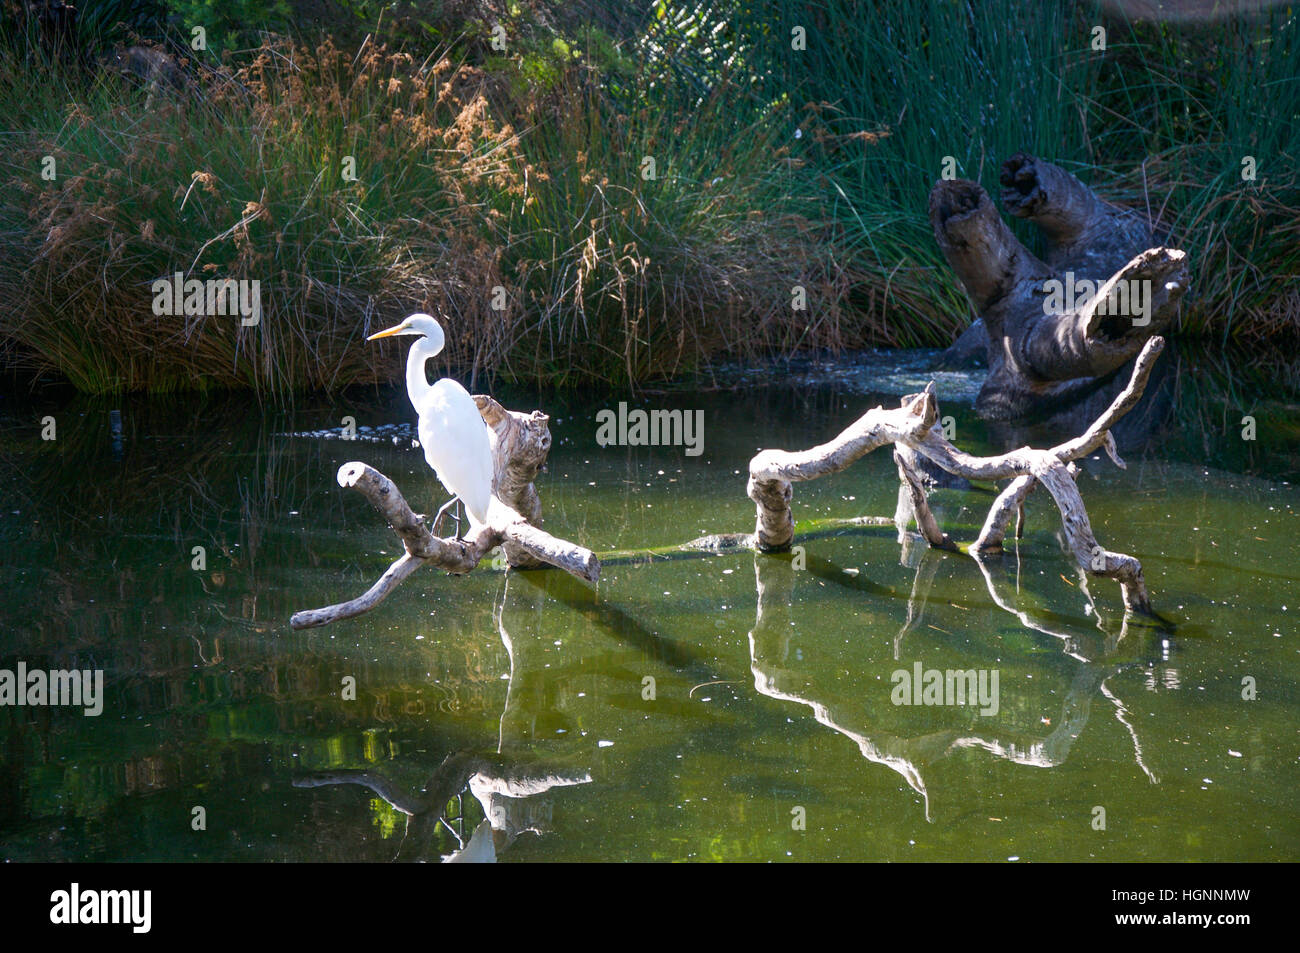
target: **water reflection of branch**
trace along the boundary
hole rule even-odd
[[[1029,612],[1015,609],[998,590],[983,563],[978,561],[996,604],[1032,628],[1066,639],[1070,655],[1082,662],[1066,694],[1056,726],[1046,736],[1025,741],[1012,741],[978,732],[950,729],[913,737],[893,735],[865,723],[870,717],[858,711],[846,716],[833,711],[831,705],[817,698],[805,678],[799,678],[799,690],[782,688],[790,636],[794,629],[789,618],[796,572],[786,561],[755,555],[757,613],[749,644],[755,689],[765,696],[808,706],[818,722],[853,740],[866,760],[880,764],[899,774],[923,799],[927,821],[932,819],[930,792],[923,773],[928,766],[960,749],[978,748],[1006,761],[1029,766],[1049,768],[1063,764],[1087,723],[1093,694],[1100,691],[1124,714],[1123,705],[1106,689],[1105,681],[1128,665],[1089,661],[1073,650],[1075,639],[1071,633],[1051,629]],[[895,640],[894,659],[899,658],[902,637],[919,623],[941,554],[929,551],[918,562],[907,619]],[[1131,728],[1139,766],[1154,783],[1158,780],[1145,764],[1135,732]]]
[[[1000,758],[1028,766],[1050,768],[1064,763],[1074,742],[1081,734],[1089,717],[1092,695],[1111,673],[1098,666],[1084,665],[1077,671],[1064,700],[1058,726],[1045,737],[1023,746],[976,734],[965,734],[953,740],[950,750],[969,748],[980,748]]]
[[[1153,784],[1159,783],[1159,778],[1145,763],[1141,744],[1135,728],[1127,718],[1128,712],[1121,700],[1108,688],[1103,680],[1099,687],[1099,692],[1115,706],[1117,720],[1128,730],[1133,744],[1136,763]]]
[[[906,620],[894,639],[894,659],[900,659],[903,638],[921,624],[936,573],[942,559],[941,551],[915,545],[915,537],[906,529],[913,509],[908,488],[900,485],[898,507],[895,518],[898,528],[899,541],[902,546],[900,561],[901,565],[914,567],[916,571],[907,605]]]
[[[1017,618],[1024,626],[1061,640],[1066,654],[1091,667],[1094,662],[1080,644],[1078,633],[1060,627],[1043,612],[1019,607],[1020,597],[1019,582],[1020,562],[1018,549],[1016,555],[1017,582],[1015,595],[1008,593],[1006,580],[995,576],[992,569],[1002,558],[1003,552],[970,552],[983,577],[988,591],[996,605]],[[900,658],[902,640],[921,620],[937,568],[942,556],[934,550],[924,550],[918,562],[905,622],[895,639],[894,659]],[[1079,585],[1098,628],[1105,636],[1100,655],[1104,658],[1114,653],[1129,635],[1131,616],[1125,612],[1117,629],[1108,625],[1089,588],[1087,573],[1075,566]],[[1106,680],[1129,666],[1119,665],[1110,667],[1093,687],[1111,701],[1116,709],[1116,717],[1129,733],[1133,742],[1135,761],[1152,783],[1158,783],[1158,778],[1145,762],[1140,741],[1123,703],[1106,684]],[[900,486],[896,520],[900,541],[904,543],[902,562],[908,564],[909,542],[919,542],[920,538],[908,532],[907,527],[913,513],[907,489]],[[996,753],[1007,756],[1000,748]],[[1068,753],[1068,744],[1063,750]]]
[[[867,760],[886,766],[900,775],[924,800],[926,819],[930,819],[929,795],[920,770],[906,754],[886,749],[898,748],[900,739],[888,735],[882,744],[841,723],[825,703],[779,688],[781,670],[777,665],[787,660],[791,628],[788,617],[793,592],[794,570],[783,561],[756,555],[754,563],[758,597],[755,625],[749,636],[749,648],[755,689],[761,694],[775,699],[795,702],[811,708],[817,721],[854,741]]]
[[[1076,633],[1049,626],[1040,614],[1032,615],[1029,611],[1013,608],[1000,590],[990,566],[998,557],[976,555],[975,560],[986,582],[990,595],[1000,607],[1015,615],[1025,626],[1063,640],[1065,653],[1083,662],[1086,668],[1095,668],[1098,664],[1082,653]],[[1136,663],[1106,665],[1104,676],[1097,681],[1095,688],[1115,706],[1117,718],[1132,738],[1135,762],[1152,783],[1158,783],[1158,778],[1145,762],[1140,741],[1135,728],[1127,718],[1127,710],[1123,703],[1105,683],[1109,678]],[[1087,585],[1087,575],[1081,569],[1078,573],[1081,590],[1086,598],[1098,628],[1105,636],[1101,654],[1103,658],[1114,653],[1129,635],[1131,616],[1126,612],[1120,621],[1118,630],[1108,629],[1099,609]]]
[[[1077,633],[1052,625],[1041,611],[1020,608],[1015,605],[1016,597],[1005,592],[1007,581],[995,579],[990,565],[993,560],[987,557],[975,556],[974,561],[982,575],[991,598],[996,606],[1013,616],[1025,627],[1051,636],[1062,641],[1064,653],[1082,662],[1089,661],[1079,645]]]

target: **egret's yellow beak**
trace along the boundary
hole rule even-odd
[[[406,323],[375,333],[369,336],[366,340],[372,340],[389,337],[401,334],[408,329]]]

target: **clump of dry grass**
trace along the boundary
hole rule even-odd
[[[437,53],[423,61],[367,43],[356,54],[271,38],[245,62],[187,72],[193,83],[184,92],[135,87],[104,71],[85,84],[51,64],[56,81],[32,95],[19,64],[0,60],[0,102],[17,110],[18,141],[0,167],[7,188],[0,215],[9,239],[0,269],[0,294],[13,305],[0,320],[11,362],[60,373],[88,392],[244,387],[278,399],[302,388],[327,389],[392,378],[401,349],[365,344],[367,332],[415,309],[440,315],[448,329],[447,366],[475,377],[484,370],[538,383],[633,382],[679,370],[721,350],[742,354],[860,343],[871,337],[846,306],[852,284],[825,233],[775,201],[788,168],[768,126],[739,127],[722,89],[691,118],[672,120],[666,110],[622,108],[581,63],[569,63],[559,82],[521,103],[508,78]],[[257,279],[262,287],[262,324],[244,329],[236,317],[155,316],[151,283],[179,271],[189,278]],[[58,177],[47,183],[33,173],[53,155]],[[806,289],[808,311],[792,308],[796,286]],[[644,154],[657,160],[654,178],[641,176]]]
[[[59,371],[82,389],[95,392],[241,386],[272,394],[385,378],[387,352],[360,343],[370,324],[410,307],[443,313],[465,282],[492,279],[496,252],[474,237],[477,214],[525,177],[517,136],[485,108],[488,80],[444,57],[416,66],[408,55],[370,46],[352,57],[325,43],[311,51],[285,41],[270,41],[244,66],[199,72],[190,95],[172,95],[128,87],[106,72],[82,89],[71,76],[28,99],[17,124],[22,131],[4,171],[10,197],[0,209],[11,239],[0,273],[0,292],[14,305],[3,324],[16,360]],[[151,282],[179,271],[187,277],[258,279],[262,289],[262,324],[245,329],[228,317],[153,315]],[[24,73],[0,63],[0,102],[19,101]],[[59,175],[49,183],[32,174],[51,155]],[[454,342],[474,336],[462,327]]]

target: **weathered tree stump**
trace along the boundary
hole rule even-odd
[[[539,496],[533,482],[545,463],[552,443],[548,425],[549,417],[540,411],[527,414],[507,410],[491,397],[475,394],[473,398],[488,427],[494,463],[494,495],[535,527],[542,524],[542,510]],[[543,564],[516,541],[508,538],[501,546],[510,565],[519,568],[534,567]]]
[[[988,194],[975,182],[960,179],[937,182],[930,194],[929,215],[938,246],[957,274],[979,318],[939,361],[949,366],[961,364],[982,350],[990,371],[975,404],[980,415],[990,420],[1023,420],[1054,417],[1073,426],[1093,416],[1121,389],[1132,361],[1148,339],[1162,332],[1173,320],[1190,281],[1185,252],[1157,245],[1151,224],[1135,212],[1106,203],[1067,171],[1023,152],[1007,160],[1001,168],[1002,202],[1009,213],[1032,222],[1042,231],[1047,251],[1042,261],[1022,245],[999,216]]]
[[[758,507],[754,546],[765,553],[789,549],[793,541],[792,484],[843,470],[860,457],[887,443],[892,443],[900,477],[909,494],[913,516],[922,535],[934,548],[958,548],[942,531],[928,505],[924,486],[916,473],[919,461],[926,461],[951,474],[975,481],[1013,480],[994,502],[979,538],[969,547],[973,555],[1000,551],[1012,515],[1022,515],[1023,500],[1036,485],[1044,486],[1057,504],[1071,551],[1084,571],[1119,581],[1126,609],[1150,613],[1150,601],[1139,561],[1131,556],[1106,550],[1097,543],[1074,478],[1073,461],[1104,448],[1117,465],[1122,466],[1109,430],[1138,402],[1165,343],[1162,337],[1148,339],[1134,363],[1131,378],[1104,413],[1079,436],[1049,449],[1020,448],[998,456],[978,458],[962,452],[943,437],[932,382],[923,393],[904,397],[900,408],[873,408],[829,442],[800,453],[763,449],[750,463],[748,494]]]
[[[365,613],[376,606],[409,575],[426,563],[454,574],[470,573],[491,550],[500,544],[511,567],[555,566],[591,583],[599,580],[600,564],[593,552],[540,530],[541,504],[533,481],[545,461],[551,445],[547,416],[539,411],[527,414],[507,410],[491,397],[477,395],[473,398],[488,426],[494,465],[493,496],[489,505],[487,523],[465,539],[435,537],[388,477],[362,462],[348,462],[338,470],[338,485],[359,491],[384,516],[401,540],[405,551],[366,593],[345,603],[294,613],[289,624],[296,629],[319,626]]]

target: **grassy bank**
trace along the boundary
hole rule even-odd
[[[365,334],[415,309],[442,315],[449,334],[444,367],[483,387],[491,374],[528,382],[620,386],[684,372],[715,356],[750,358],[807,348],[946,344],[969,318],[963,294],[940,257],[925,217],[926,196],[946,156],[996,194],[998,162],[1023,148],[1065,164],[1109,198],[1150,210],[1197,264],[1181,333],[1248,346],[1280,365],[1300,339],[1300,172],[1300,35],[1294,15],[1202,26],[1126,26],[1074,5],[995,0],[985,3],[736,2],[688,7],[467,4],[433,22],[413,15],[370,24],[365,3],[330,8],[337,44],[271,10],[291,35],[247,36],[224,22],[210,50],[186,55],[176,83],[102,64],[111,45],[129,42],[100,16],[104,36],[93,55],[66,56],[11,28],[0,45],[0,106],[8,120],[0,168],[0,362],[64,377],[86,392],[248,387],[271,399],[393,377],[402,349],[364,342]],[[187,276],[260,280],[262,323],[242,329],[236,317],[155,316],[151,282],[180,270]],[[161,36],[186,36],[192,4],[169,22],[139,14]],[[1107,50],[1089,49],[1092,24],[1107,25]],[[1240,177],[1246,155],[1256,158],[1256,180]],[[793,28],[804,27],[807,49],[791,49]],[[494,25],[505,25],[505,50],[492,45]]]
[[[926,271],[942,262],[924,216],[924,199],[946,155],[954,158],[959,176],[979,180],[996,200],[999,162],[1020,150],[1063,164],[1106,198],[1148,212],[1170,244],[1187,250],[1193,263],[1193,291],[1184,310],[1181,333],[1264,348],[1300,339],[1300,19],[1289,9],[1250,19],[1232,17],[1205,23],[1133,24],[1102,15],[1093,4],[994,2],[980,4],[937,0],[887,5],[889,27],[848,0],[779,4],[785,24],[808,23],[808,55],[784,51],[771,70],[818,105],[808,162],[828,175],[843,199],[829,214],[844,227],[845,242],[878,278],[889,269],[916,264]],[[863,129],[878,135],[874,148],[857,151],[817,148]],[[1017,233],[1031,246],[1037,234],[1016,222]],[[1242,178],[1250,156],[1254,179]],[[1092,48],[1103,29],[1105,50]]]

